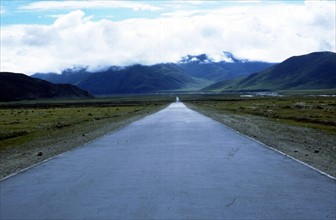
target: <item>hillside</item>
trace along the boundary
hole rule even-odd
[[[47,74],[43,73],[37,73],[32,76],[32,77],[37,78],[48,81],[53,83],[60,84],[70,84],[77,85],[82,81],[93,74],[94,73],[88,72],[84,69],[79,69],[75,70],[71,69],[67,69],[62,72],[62,74],[50,73]]]
[[[98,95],[120,94],[129,93],[149,93],[166,91],[187,90],[196,90],[212,83],[211,82],[203,79],[198,79],[191,76],[182,69],[178,65],[170,63],[171,64],[159,64],[151,66],[136,65],[125,67],[111,67],[107,70],[94,72],[87,72],[86,70],[74,71],[68,70],[60,74],[36,74],[32,77],[41,78],[53,82],[71,83],[93,94]]]
[[[262,62],[255,62],[244,60],[240,60],[234,57],[231,53],[223,52],[221,61],[215,61],[206,54],[197,55],[197,56],[188,55],[182,58],[180,62],[176,63],[166,63],[149,66],[137,65],[123,67],[111,66],[105,70],[95,71],[89,71],[85,68],[79,69],[67,69],[60,74],[50,73],[38,73],[33,75],[33,77],[46,80],[53,83],[70,83],[75,85],[96,95],[124,94],[125,93],[149,93],[179,91],[196,91],[215,82],[225,79],[234,79],[241,76],[245,76],[267,68],[275,64]]]
[[[109,94],[132,93],[147,93],[165,91],[186,89],[203,85],[203,81],[195,79],[183,71],[177,66],[173,64],[160,64],[158,65],[150,66],[136,65],[117,70],[111,69],[93,74],[78,84],[82,88],[87,90],[95,94]]]
[[[261,72],[255,73],[243,78],[229,81],[220,81],[201,90],[205,91],[226,91],[249,90],[299,90],[322,89],[336,89],[336,53],[330,52],[316,52],[305,55],[291,57],[279,64],[273,66]]]
[[[215,62],[205,54],[194,56],[189,55],[183,58],[178,64],[181,68],[191,76],[216,82],[223,80],[231,80],[239,77],[246,76],[253,73],[263,70],[275,65],[275,63],[270,63],[255,61],[242,60],[235,58],[231,53],[225,52],[223,53],[227,56],[221,61]]]
[[[9,101],[29,99],[50,98],[73,98],[88,97],[92,97],[88,92],[81,89],[73,85],[67,84],[54,84],[43,80],[37,79],[27,76],[23,74],[6,72],[0,72],[0,101]]]

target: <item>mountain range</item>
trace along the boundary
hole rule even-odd
[[[221,80],[229,80],[248,75],[257,71],[262,70],[274,65],[274,63],[268,63],[236,59],[231,53],[223,52],[222,56],[222,60],[216,62],[212,58],[205,54],[195,56],[189,55],[182,58],[180,62],[174,63],[165,63],[148,66],[142,65],[135,65],[123,67],[110,66],[104,70],[96,71],[89,71],[85,68],[67,69],[60,74],[52,73],[38,73],[33,75],[33,77],[45,80],[54,83],[71,83],[95,95],[105,95],[131,93],[150,93],[176,91],[197,91],[203,88]]]
[[[209,58],[206,54],[202,54],[197,56],[191,56],[189,55],[183,58],[178,64],[182,69],[190,75],[197,78],[201,78],[215,82],[223,80],[229,80],[248,75],[257,71],[262,70],[274,65],[276,63],[270,63],[255,61],[241,60],[235,57],[230,53],[224,51],[225,56],[224,60],[219,62],[215,62]]]
[[[202,89],[204,91],[225,91],[258,90],[301,90],[324,89],[336,89],[336,53],[330,52],[316,52],[299,56],[293,56],[278,64],[264,70],[239,79],[231,80],[226,80],[220,81]]]
[[[166,63],[147,66],[141,64],[123,67],[111,66],[99,71],[90,71],[86,68],[66,69],[61,74],[51,73],[37,73],[31,77],[21,74],[0,72],[0,101],[6,101],[43,98],[60,98],[93,97],[89,94],[98,95],[105,95],[135,93],[181,92],[186,91],[199,92],[252,91],[269,90],[273,91],[282,90],[297,90],[336,89],[336,53],[330,52],[316,52],[304,55],[291,57],[278,64],[252,61],[238,59],[225,51],[221,60],[217,61],[205,54],[194,56],[190,55],[183,57],[178,63]]]
[[[36,79],[23,74],[4,72],[0,72],[0,101],[13,101],[27,99],[52,98],[88,98],[93,97],[88,92],[81,89],[73,85],[69,84],[54,84],[40,79]]]
[[[58,74],[36,74],[32,77],[36,77],[56,83],[71,83],[96,95],[122,94],[125,93],[147,93],[182,89],[186,87],[195,88],[201,88],[202,80],[193,78],[193,77],[183,72],[177,65],[171,64],[159,64],[151,66],[135,65],[124,67],[111,67],[104,71],[92,72],[88,72],[83,69],[79,71],[75,71],[67,70],[60,75]]]

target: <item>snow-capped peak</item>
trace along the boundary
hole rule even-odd
[[[194,62],[201,63],[209,63],[213,61],[209,59],[208,55],[204,54],[200,54],[202,55],[189,55],[182,57],[181,61],[178,63],[190,63]]]
[[[218,54],[214,54],[208,55],[210,54],[192,55],[188,55],[183,57],[179,63],[197,63],[201,64],[214,63],[222,62],[231,63],[241,63],[249,61],[245,59],[239,59],[235,57],[232,53],[224,51],[224,52]]]

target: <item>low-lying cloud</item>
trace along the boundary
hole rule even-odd
[[[81,10],[75,10],[70,13],[59,16],[52,25],[16,25],[1,27],[1,71],[23,72],[27,74],[32,74],[36,72],[59,72],[66,68],[78,66],[88,66],[91,70],[111,65],[123,66],[138,63],[147,65],[164,62],[176,62],[188,54],[194,54],[206,53],[215,58],[223,51],[230,51],[238,57],[256,60],[279,62],[291,56],[317,51],[336,51],[335,40],[335,3],[323,1],[321,2],[309,2],[303,5],[280,4],[232,6],[214,10],[202,11],[167,13],[158,18],[152,19],[130,19],[116,22],[104,19],[95,21]]]

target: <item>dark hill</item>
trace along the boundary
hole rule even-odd
[[[336,53],[330,52],[316,52],[310,54],[299,56],[295,56],[288,59],[279,64],[278,64],[260,72],[252,74],[239,80],[223,81],[216,83],[203,89],[207,91],[226,91],[230,90],[234,91],[239,90],[299,90],[322,89],[336,89]]]
[[[67,84],[55,84],[39,79],[33,78],[23,74],[6,72],[0,72],[0,101],[9,101],[29,99],[50,98],[71,98],[88,97],[92,97],[88,92],[81,89],[73,85]]]

